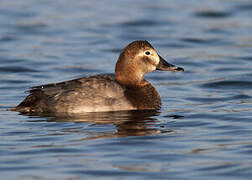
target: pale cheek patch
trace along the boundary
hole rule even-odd
[[[156,51],[152,49],[148,51],[152,52],[150,53],[152,54],[148,57],[152,60],[152,64],[155,64],[157,66],[159,63],[160,59]],[[146,57],[146,56],[143,51],[143,56]]]
[[[156,66],[152,65],[150,67],[149,65],[147,69],[149,70],[146,72],[152,72],[156,70]]]
[[[144,51],[143,53],[136,56],[138,58],[145,62],[146,62],[145,72],[152,72],[156,70],[156,67],[159,63],[160,59],[157,53],[152,51],[151,50],[151,55],[149,57],[144,54]]]
[[[157,67],[157,65],[158,65],[160,60],[159,56],[155,53],[153,56],[153,59]]]

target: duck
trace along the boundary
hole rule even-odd
[[[168,62],[161,57],[148,41],[144,40],[138,40],[132,42],[125,47],[121,52],[115,66],[115,76],[99,74],[88,77],[83,77],[67,81],[57,83],[53,83],[32,87],[28,90],[29,94],[22,102],[10,110],[17,111],[24,114],[50,114],[54,113],[73,114],[79,114],[91,112],[127,111],[134,110],[157,110],[161,108],[161,99],[159,94],[155,88],[145,78],[146,74],[157,70],[162,71],[180,72],[185,70]]]

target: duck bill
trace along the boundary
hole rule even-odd
[[[175,72],[184,71],[184,69],[180,67],[175,66],[169,63],[160,56],[159,55],[160,60],[158,66],[157,64],[156,70],[165,71],[170,71]]]

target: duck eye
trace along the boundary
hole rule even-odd
[[[146,51],[145,53],[146,55],[150,55],[151,54],[150,51]]]

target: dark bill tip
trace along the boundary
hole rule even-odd
[[[159,63],[156,68],[157,70],[164,71],[180,72],[182,72],[185,70],[181,67],[174,66],[174,65],[169,63],[160,56],[159,55],[160,60]]]

